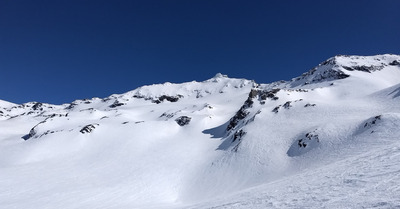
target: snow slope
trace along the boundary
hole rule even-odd
[[[371,208],[391,208],[400,207],[400,168],[398,164],[400,149],[400,56],[387,54],[367,57],[357,56],[335,56],[295,79],[267,84],[260,84],[244,79],[233,79],[220,74],[206,81],[177,84],[167,83],[142,87],[126,93],[112,95],[106,98],[95,98],[75,101],[69,104],[56,105],[34,102],[18,105],[0,100],[0,208],[253,208]]]

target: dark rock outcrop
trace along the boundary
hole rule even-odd
[[[116,101],[111,105],[108,107],[113,108],[114,108],[125,105],[125,104],[118,101],[119,100],[114,100]]]
[[[275,107],[272,111],[272,112],[277,113],[278,113],[281,106],[282,105],[279,105]]]
[[[317,69],[319,67],[317,67],[307,72],[302,74],[301,76],[294,79],[293,81],[297,81],[304,80],[304,84],[303,82],[302,85],[307,85],[313,83],[322,83],[320,82],[335,80],[344,79],[350,76],[350,75],[344,73],[343,71],[335,69],[328,69],[323,71],[318,72]]]
[[[74,102],[73,102],[68,105],[70,106],[68,106],[64,109],[70,110],[74,108],[77,104]]]
[[[251,90],[249,94],[249,98],[255,98],[258,94],[258,90],[256,89],[251,89]]]
[[[159,116],[160,118],[165,117],[168,119],[172,118],[176,115],[173,113],[168,113],[164,112],[163,114]]]
[[[277,100],[280,98],[275,95],[281,90],[278,88],[270,90],[253,89],[250,91],[248,99],[253,99],[257,97],[258,95],[259,99],[259,100],[263,101],[267,99]]]
[[[261,91],[259,95],[260,95],[260,99],[262,100],[266,100],[268,98],[273,100],[277,100],[280,98],[275,95],[281,90],[278,87],[277,89],[273,89],[268,91]]]
[[[382,116],[383,115],[380,115],[376,116],[370,120],[368,121],[364,124],[364,128],[369,128],[376,124],[377,122],[381,120]]]
[[[43,109],[42,105],[43,107],[43,104],[39,102],[36,102],[32,107],[33,110],[38,110],[42,111]]]
[[[251,99],[251,97],[249,97],[245,102],[244,104],[236,113],[230,120],[226,130],[229,131],[236,127],[239,122],[240,121],[246,117],[249,113],[247,110],[248,108],[252,107],[253,102],[254,103]]]
[[[320,141],[318,133],[317,134],[318,130],[314,130],[314,131],[309,132],[295,140],[287,152],[288,156],[292,157],[297,156],[304,154],[314,148],[318,147]]]
[[[246,132],[241,129],[241,130],[236,131],[234,135],[233,136],[232,143],[236,141],[237,140],[239,140],[239,142],[242,138],[247,132]]]
[[[288,101],[282,106],[286,109],[290,109],[292,107],[291,103],[293,102],[289,101]]]
[[[317,105],[315,104],[306,103],[308,104],[304,105],[304,107],[315,107]]]
[[[181,116],[179,117],[175,120],[178,125],[183,126],[188,125],[190,123],[191,119],[190,117],[186,116]]]
[[[341,71],[337,70],[327,70],[320,74],[319,74],[316,76],[314,78],[311,82],[313,83],[316,82],[321,82],[327,80],[335,80],[344,79],[350,76]]]
[[[397,60],[393,60],[395,61],[390,62],[389,65],[394,66],[400,66],[400,62]]]
[[[37,129],[39,125],[45,123],[47,119],[45,120],[40,122],[29,130],[31,131],[26,135],[25,135],[21,137],[25,140],[27,140],[37,135],[37,131],[38,133]]]
[[[303,99],[299,99],[299,100],[292,101],[288,101],[283,104],[284,105],[279,105],[275,107],[272,111],[272,112],[277,113],[278,113],[281,108],[282,107],[288,110],[292,108],[293,106],[292,104],[294,103],[303,101]]]
[[[157,99],[153,100],[153,104],[154,103],[158,104],[164,101],[165,100],[171,102],[177,102],[180,98],[184,97],[182,95],[172,96],[163,95],[161,96]]]
[[[300,139],[299,139],[297,143],[299,147],[305,147],[303,148],[307,147],[309,141],[313,140],[317,142],[319,142],[319,139],[318,134],[317,134],[314,132],[310,132],[306,134],[305,133],[305,137]]]
[[[97,127],[95,126],[99,126],[99,124],[90,124],[85,126],[79,131],[83,134],[90,133]]]
[[[376,71],[378,71],[384,68],[384,66],[367,66],[363,65],[361,66],[341,66],[345,69],[349,71],[360,71],[370,73]]]

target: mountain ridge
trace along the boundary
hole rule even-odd
[[[166,83],[140,87],[122,94],[113,94],[108,97],[77,100],[67,104],[57,105],[35,102],[16,104],[0,101],[0,160],[0,179],[8,179],[0,182],[0,196],[15,196],[6,203],[0,203],[0,207],[13,207],[76,208],[80,207],[113,208],[160,208],[208,208],[215,204],[222,208],[236,200],[224,199],[238,193],[243,204],[237,208],[246,208],[246,204],[256,204],[258,196],[263,196],[257,188],[257,194],[249,195],[246,191],[254,187],[268,190],[268,185],[275,185],[281,179],[288,188],[293,176],[310,176],[306,173],[320,171],[332,172],[332,166],[338,165],[343,173],[345,159],[358,159],[353,165],[361,166],[363,152],[393,154],[397,154],[396,148],[388,152],[389,147],[399,147],[397,127],[400,122],[399,88],[400,82],[400,55],[387,55],[365,56],[335,56],[300,76],[287,81],[259,84],[252,80],[230,78],[218,72],[213,78],[200,82],[195,81],[178,84]],[[394,192],[384,198],[388,205],[394,207],[399,195]],[[379,202],[363,205],[361,195],[352,202],[363,207],[371,207]],[[298,198],[314,202],[317,209],[320,203],[297,193],[290,193]],[[339,190],[344,193],[350,181],[339,182]],[[395,166],[395,156],[387,156],[389,160],[391,166]],[[289,207],[295,208],[310,205],[300,202]],[[309,184],[325,182],[320,177],[312,180]],[[336,205],[335,200],[326,200],[327,207]],[[389,176],[396,181],[400,180],[394,173]],[[382,196],[386,189],[375,191]],[[367,166],[359,169],[366,171],[371,168]],[[351,201],[342,196],[342,201]],[[362,189],[357,183],[353,187]],[[318,177],[324,174],[315,173]],[[266,203],[259,208],[267,207]]]

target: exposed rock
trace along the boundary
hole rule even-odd
[[[315,104],[306,103],[308,104],[304,105],[304,107],[315,107],[317,105]]]
[[[269,98],[273,100],[277,100],[280,98],[275,95],[281,90],[277,88],[278,89],[273,89],[269,91],[264,91],[260,92],[260,99],[263,100],[267,100],[265,99]]]
[[[105,98],[101,99],[101,102],[106,102],[112,99],[108,97],[109,98]]]
[[[42,115],[48,118],[46,119],[57,117],[68,117],[68,113],[64,114],[58,114],[54,113],[50,115]]]
[[[182,95],[172,96],[163,95],[158,98],[159,99],[153,100],[153,104],[154,103],[158,104],[164,101],[165,100],[166,100],[170,102],[177,102],[180,98],[184,97]]]
[[[275,107],[272,111],[272,112],[277,113],[278,113],[281,107],[286,108],[284,109],[289,109],[293,107],[292,103],[294,103],[298,102],[303,101],[303,99],[299,99],[299,100],[292,101],[288,101],[283,104],[284,105],[279,105]]]
[[[321,72],[317,71],[317,68],[313,68],[313,69],[307,72],[302,74],[301,76],[294,79],[294,81],[306,80],[305,81],[302,85],[307,85],[311,83],[319,83],[321,82],[335,80],[344,79],[350,76],[347,74],[346,74],[340,70],[336,69],[328,69]]]
[[[279,105],[275,107],[272,111],[272,112],[277,113],[278,113],[281,106],[282,105]]]
[[[163,114],[159,116],[160,118],[165,117],[168,119],[173,118],[175,115],[175,113],[168,113],[164,112]]]
[[[209,104],[205,104],[204,107],[210,109],[214,109],[212,108],[214,107]]]
[[[368,121],[364,124],[364,128],[369,128],[376,124],[377,122],[377,121],[381,120],[382,116],[383,115],[379,115],[377,116],[376,116],[370,120]]]
[[[249,98],[255,98],[258,94],[258,90],[254,89],[251,89],[250,93],[249,94]]]
[[[363,65],[361,66],[341,66],[345,69],[349,71],[359,71],[371,73],[371,72],[378,71],[384,68],[384,66],[367,66]]]
[[[29,130],[31,131],[26,135],[25,135],[21,137],[25,140],[27,140],[35,136],[36,136],[37,132],[38,132],[37,129],[39,125],[45,123],[47,119],[45,120],[40,122]]]
[[[108,107],[113,108],[124,105],[126,104],[119,102],[118,100],[114,100],[116,101],[111,105]]]
[[[236,141],[237,140],[239,140],[240,142],[241,138],[248,132],[246,132],[241,129],[241,130],[236,131],[234,135],[233,134],[233,138],[232,143]]]
[[[83,134],[90,133],[97,127],[94,126],[99,126],[99,124],[90,124],[85,126],[79,131]]]
[[[236,127],[240,120],[244,119],[249,113],[246,109],[250,108],[254,102],[252,101],[250,97],[245,101],[245,103],[244,104],[230,120],[226,130],[229,131]]]
[[[311,82],[320,82],[326,80],[330,80],[330,79],[334,80],[339,79],[344,79],[350,76],[346,74],[341,71],[337,70],[339,71],[332,70],[328,70],[326,71],[325,71],[321,74],[320,74],[314,78]]]
[[[43,107],[43,104],[39,102],[36,102],[32,107],[33,110],[38,110],[42,111],[43,109],[42,105]]]
[[[291,102],[292,101],[288,101],[282,106],[286,109],[290,109],[292,107]]]
[[[389,65],[396,66],[400,66],[400,62],[397,60],[395,60],[391,62],[390,61]]]
[[[303,154],[318,146],[318,145],[320,141],[318,133],[317,135],[317,130],[315,130],[305,134],[304,136],[299,138],[298,140],[297,138],[289,149],[287,153],[288,155],[292,157],[294,156],[298,156]]]
[[[175,121],[176,121],[178,125],[183,126],[188,125],[190,123],[191,119],[190,117],[186,116],[180,116],[182,117],[178,117]]]
[[[73,102],[69,104],[70,105],[65,108],[65,109],[70,110],[74,108],[77,104]]]
[[[249,94],[249,99],[252,99],[258,96],[260,100],[266,100],[268,98],[274,100],[276,100],[280,98],[276,96],[277,92],[281,91],[280,90],[279,88],[276,89],[268,90],[252,89]]]
[[[297,92],[307,92],[310,90],[304,89],[286,89],[286,91],[290,92],[294,92],[292,91]]]
[[[131,97],[139,99],[146,98],[142,95],[134,95]]]

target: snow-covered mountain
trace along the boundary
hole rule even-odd
[[[73,101],[69,104],[57,105],[35,102],[15,104],[0,100],[0,208],[333,208],[391,208],[400,207],[400,131],[400,56],[387,54],[374,56],[336,56],[323,62],[313,69],[289,81],[281,81],[263,85],[246,79],[233,79],[221,74],[202,82],[190,82],[179,84],[167,83],[141,87],[132,91],[107,97]]]

